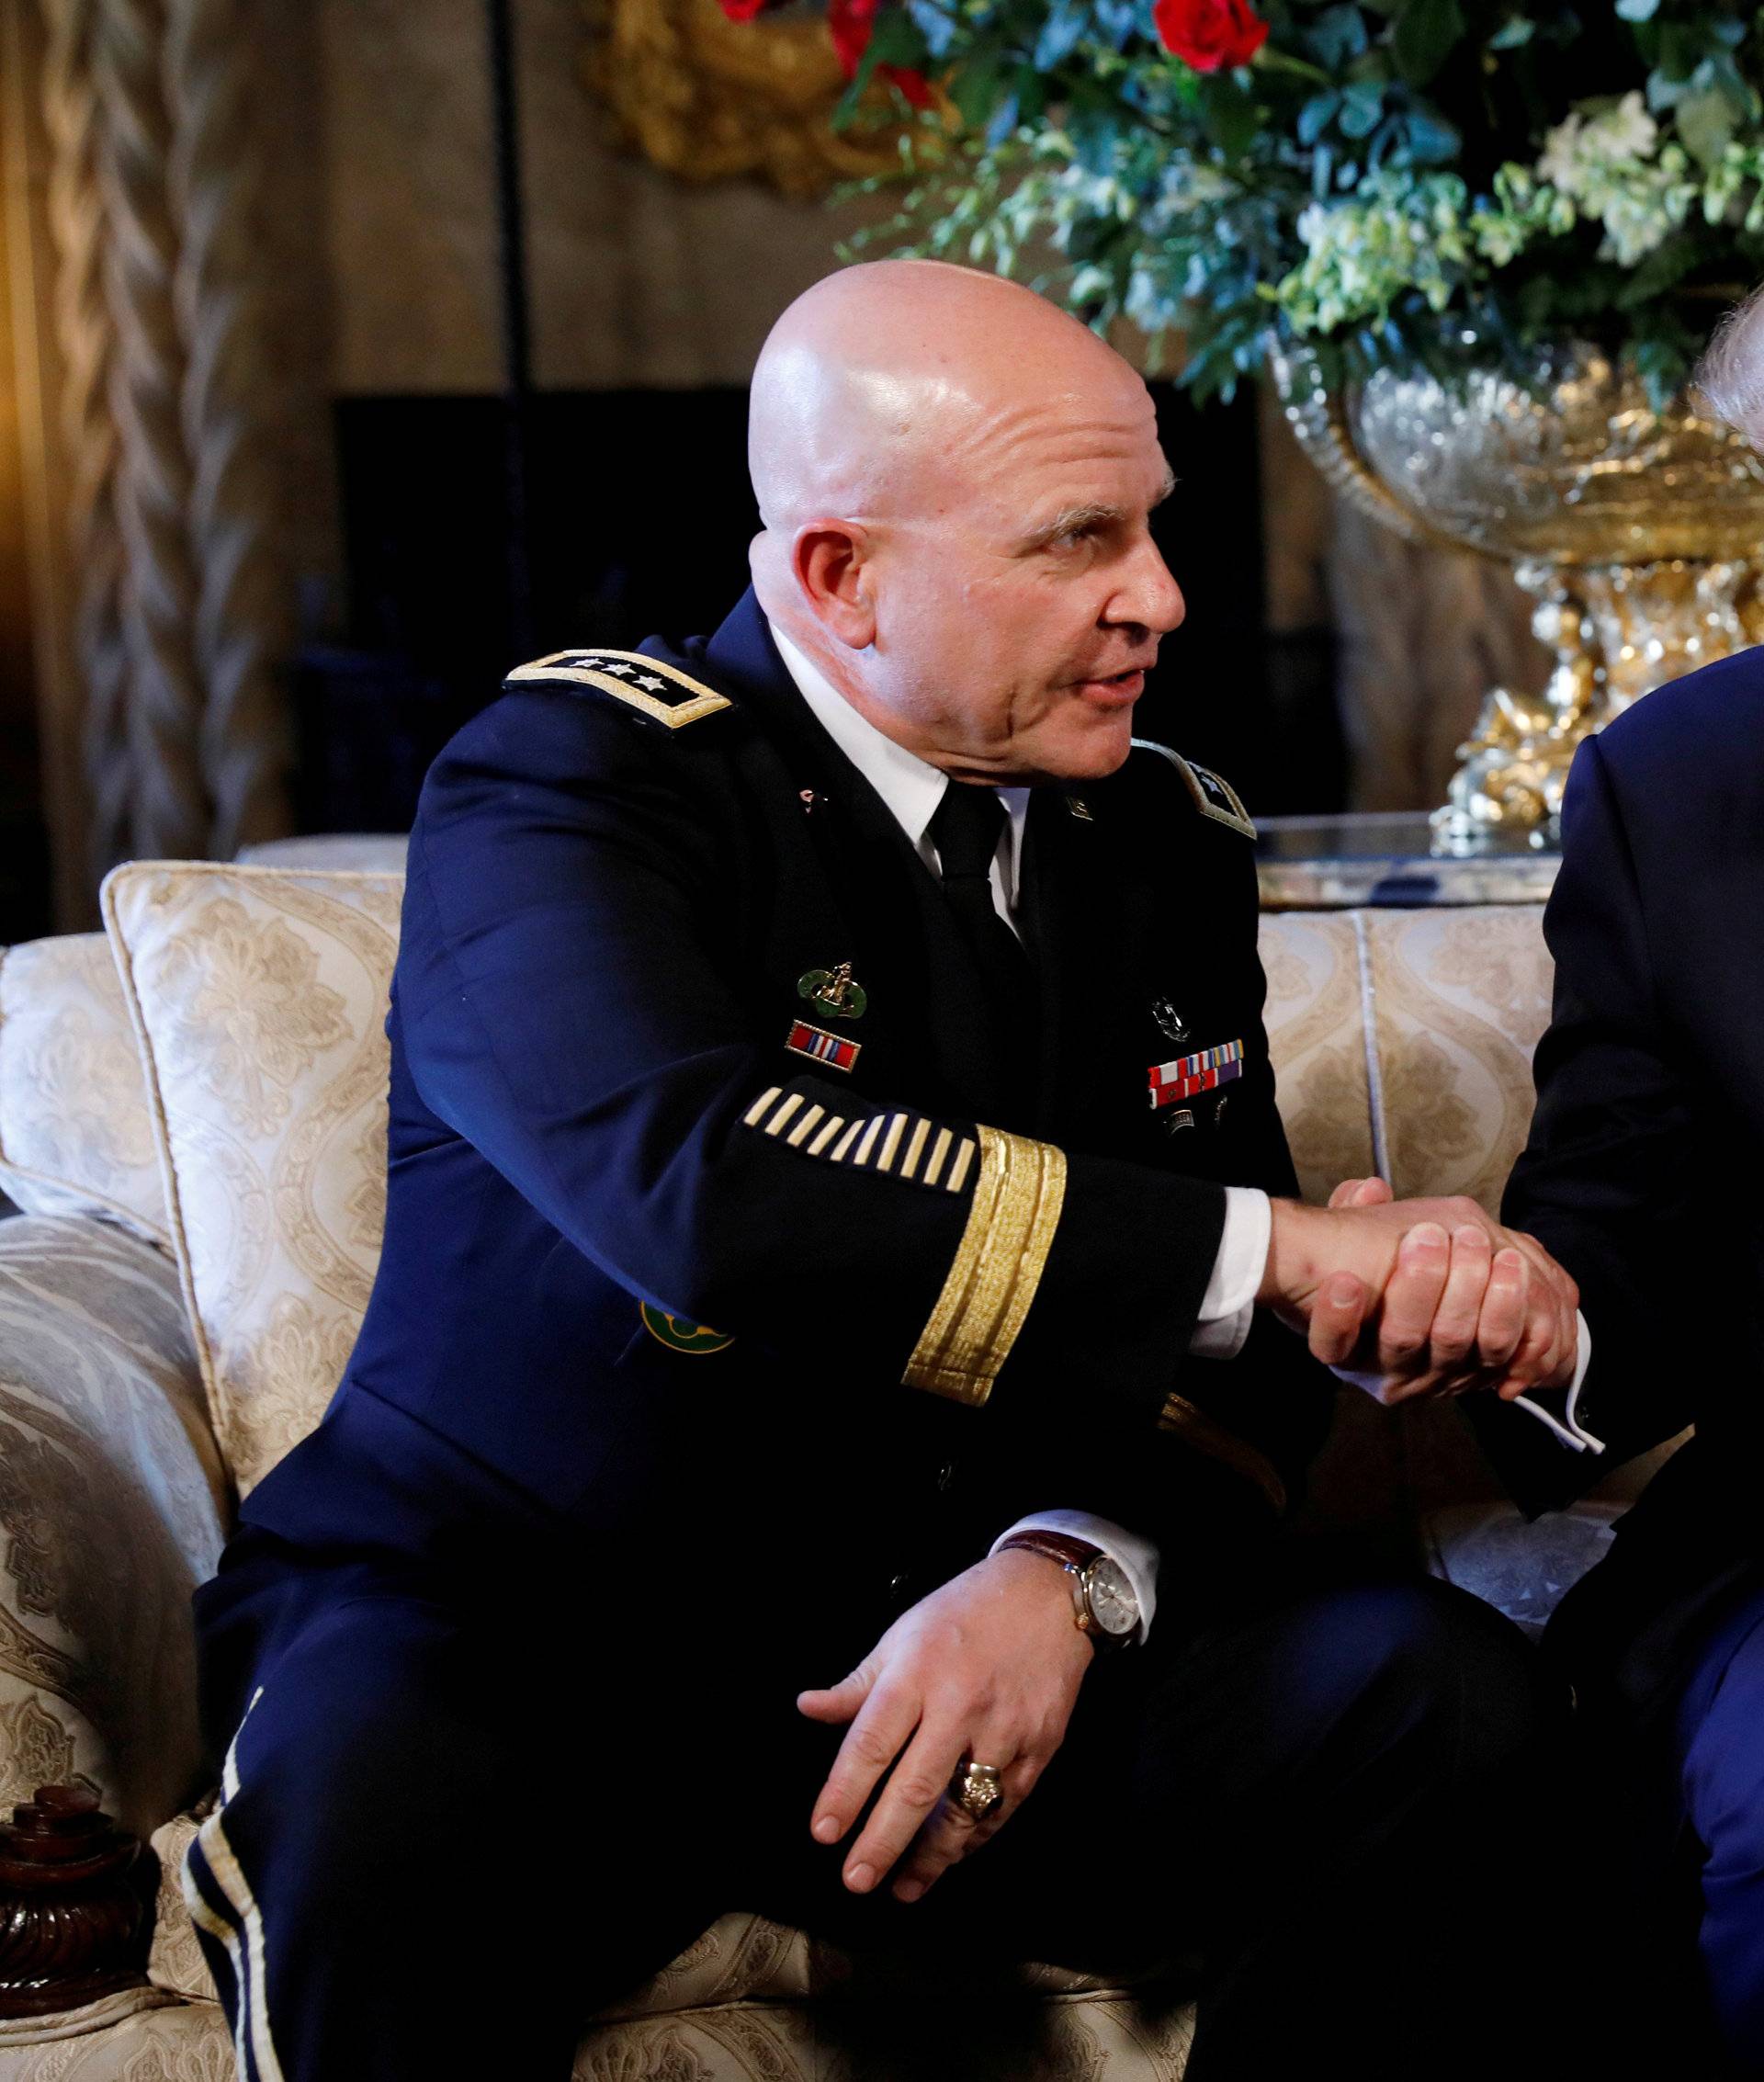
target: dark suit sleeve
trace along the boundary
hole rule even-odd
[[[413,837],[396,992],[410,1073],[427,1107],[477,1148],[566,1239],[633,1294],[691,1322],[754,1339],[797,1363],[862,1378],[887,1377],[975,1405],[1010,1363],[1000,1402],[1102,1394],[1157,1413],[1182,1361],[1223,1227],[1221,1189],[868,1099],[843,1077],[785,1053],[779,1008],[753,1003],[754,980],[733,952],[743,877],[763,871],[763,850],[741,840],[730,794],[702,755],[577,694],[541,688],[509,693],[452,741],[426,781]]]
[[[1585,1426],[1608,1443],[1604,1455],[1572,1454],[1524,1414],[1479,1398],[1467,1409],[1491,1458],[1521,1505],[1532,1512],[1565,1504],[1621,1462],[1671,1436],[1690,1420],[1689,1375],[1675,1301],[1696,1290],[1685,1187],[1690,1136],[1690,1102],[1679,1049],[1657,1002],[1643,900],[1616,788],[1595,738],[1577,752],[1565,800],[1563,865],[1546,910],[1544,931],[1555,964],[1553,1017],[1533,1063],[1538,1097],[1529,1142],[1507,1188],[1502,1220],[1538,1237],[1578,1283],[1593,1350],[1579,1409]]]

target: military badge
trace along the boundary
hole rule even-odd
[[[1179,1045],[1189,1037],[1190,1031],[1169,998],[1160,997],[1153,1001],[1149,1009],[1154,1022],[1169,1040]]]
[[[1083,821],[1094,821],[1093,813],[1086,801],[1079,796],[1069,794],[1064,798],[1069,815],[1076,820]]]
[[[1148,1068],[1149,1101],[1153,1109],[1160,1109],[1236,1081],[1242,1073],[1243,1043],[1239,1039]]]
[[[793,1022],[785,1044],[786,1049],[849,1073],[854,1067],[861,1045],[799,1020]]]
[[[695,1355],[704,1355],[726,1350],[734,1341],[732,1334],[722,1333],[643,1303],[639,1307],[640,1319],[650,1333],[671,1351]]]
[[[1163,1125],[1167,1132],[1172,1133],[1194,1127],[1195,1118],[1193,1110],[1183,1107],[1176,1107],[1163,1116]]]
[[[804,974],[797,982],[798,995],[817,1004],[826,1014],[846,1018],[861,1017],[867,1007],[867,992],[854,978],[850,962],[841,962],[835,969],[813,968]]]

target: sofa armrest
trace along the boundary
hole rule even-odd
[[[230,1509],[227,1478],[209,1423],[175,1267],[164,1251],[114,1226],[85,1218],[19,1216],[0,1220],[0,1811],[44,1783],[85,1782],[128,1829],[143,1838],[199,1790],[204,1775],[197,1717],[191,1589],[216,1567]]]

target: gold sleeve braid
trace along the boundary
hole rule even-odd
[[[1068,1162],[1059,1148],[980,1125],[977,1128],[978,1156],[969,1213],[945,1282],[902,1376],[902,1382],[976,1407],[985,1403],[1023,1326],[1046,1264],[1061,1212]]]

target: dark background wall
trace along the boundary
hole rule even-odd
[[[503,410],[493,398],[352,396],[335,409],[347,612],[341,640],[310,647],[300,677],[303,821],[309,830],[400,829],[407,822],[426,761],[520,660],[506,583]],[[528,497],[533,591],[530,654],[593,641],[628,646],[650,632],[679,636],[711,630],[747,584],[746,548],[757,523],[745,472],[745,389],[719,385],[693,390],[549,391],[532,404]],[[1294,697],[1289,674],[1280,682],[1288,713],[1277,717],[1266,644],[1254,400],[1201,412],[1164,384],[1157,391],[1165,451],[1179,461],[1179,489],[1156,517],[1160,545],[1190,603],[1140,707],[1140,728],[1221,767],[1261,811],[1317,804],[1319,790],[1340,789],[1340,751],[1326,685]]]
[[[269,403],[288,467],[277,538],[299,614],[289,680],[301,751],[295,792],[305,830],[394,829],[406,821],[426,760],[521,658],[569,643],[690,633],[713,625],[741,588],[752,517],[744,464],[744,388],[765,331],[794,295],[831,269],[858,217],[743,179],[694,187],[629,154],[584,75],[593,24],[582,0],[512,0],[534,378],[528,511],[535,595],[527,631],[509,614],[496,167],[483,0],[319,0],[300,10],[261,0],[266,125],[264,239],[273,281],[276,390]],[[1182,484],[1159,525],[1191,608],[1143,708],[1144,728],[1222,767],[1261,813],[1340,801],[1341,762],[1311,527],[1272,550],[1261,539],[1269,459],[1291,472],[1277,425],[1249,399],[1200,412],[1161,389],[1165,445]],[[7,371],[0,363],[0,942],[50,929],[47,832],[56,832],[56,914],[85,923],[94,899],[77,826],[83,693],[68,665],[69,576],[40,590],[34,691]],[[41,139],[19,182],[38,217],[36,346],[54,356]],[[39,525],[52,538],[66,491],[51,466]],[[53,381],[41,394],[52,447]]]

